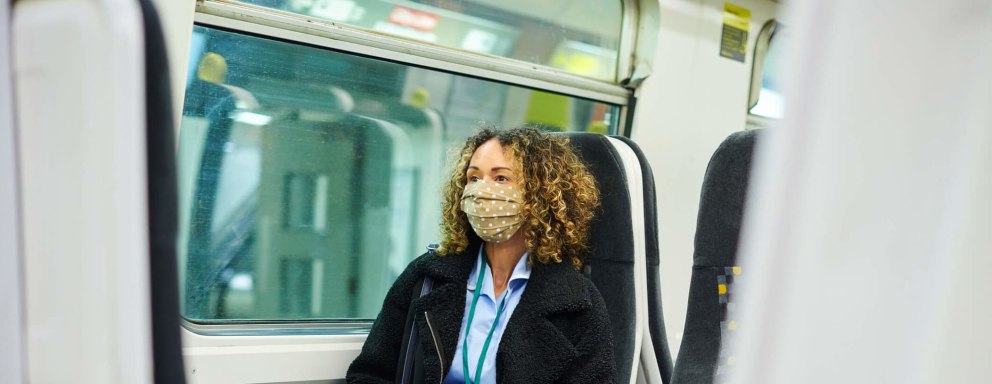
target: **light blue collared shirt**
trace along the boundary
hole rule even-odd
[[[495,319],[499,303],[505,298],[506,302],[503,312],[495,328],[484,363],[479,384],[494,384],[496,379],[495,366],[497,352],[504,331],[525,289],[531,273],[531,267],[527,265],[528,252],[524,253],[512,271],[507,288],[499,298],[495,297],[492,269],[487,267],[469,336],[468,353],[470,380],[474,377],[483,346]],[[450,369],[444,381],[445,384],[465,384],[463,368],[463,348],[466,324],[471,307],[482,259],[482,251],[481,247],[476,264],[468,278],[465,309],[456,349]]]

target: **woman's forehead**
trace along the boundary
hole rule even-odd
[[[497,139],[493,138],[480,145],[474,152],[469,163],[469,168],[476,168],[486,170],[496,168],[507,168],[511,170],[515,169],[515,160],[513,152],[511,148],[502,146]]]

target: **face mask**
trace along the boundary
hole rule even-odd
[[[520,199],[522,191],[517,187],[482,181],[467,184],[462,195],[462,211],[465,212],[476,234],[486,242],[499,242],[507,240],[521,227],[523,221],[520,214],[522,206]]]

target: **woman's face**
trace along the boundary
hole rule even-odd
[[[519,181],[516,172],[513,159],[504,150],[496,138],[487,141],[478,147],[471,158],[466,174],[466,185],[481,181],[490,182],[502,185],[517,186]]]

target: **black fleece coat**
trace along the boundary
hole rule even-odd
[[[496,355],[496,383],[615,383],[617,379],[613,353],[611,328],[604,301],[592,282],[568,263],[548,264],[534,264],[526,288],[506,327]],[[381,311],[372,328],[360,354],[350,367],[347,374],[347,383],[393,383],[396,379],[405,324],[409,308],[413,307],[418,337],[414,383],[441,383],[451,366],[465,309],[465,293],[468,279],[478,251],[477,245],[462,255],[438,256],[430,252],[414,260],[398,278],[387,294]],[[432,291],[413,300],[413,292],[425,274],[434,280]]]

